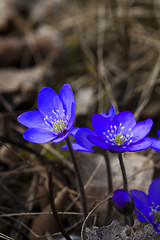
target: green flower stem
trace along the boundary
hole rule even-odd
[[[134,224],[134,219],[133,214],[131,214],[127,216],[126,215],[127,219],[126,219],[129,226],[133,226]]]
[[[79,186],[81,197],[83,211],[84,219],[87,217],[88,213],[87,205],[86,202],[86,198],[83,184],[79,169],[77,162],[75,158],[75,155],[70,141],[69,136],[66,138],[66,142],[69,150],[71,160],[72,160],[75,171],[77,178]]]
[[[122,156],[122,153],[118,153],[119,161],[121,169],[123,180],[123,187],[125,191],[129,193],[128,190],[128,184],[126,172]],[[132,213],[126,216],[126,220],[129,226],[133,226],[134,222],[134,218]]]
[[[122,155],[122,153],[118,153],[119,161],[121,169],[123,180],[123,184],[124,190],[128,192],[128,184],[126,172],[123,160]]]
[[[110,159],[109,158],[108,152],[107,150],[103,152],[104,158],[105,158],[106,170],[107,174],[108,186],[108,193],[109,195],[112,191],[113,192],[112,174],[111,169]],[[111,197],[108,201],[106,215],[106,224],[110,224],[111,221],[113,206]]]
[[[49,195],[51,209],[54,215],[54,219],[55,218],[58,225],[60,231],[66,240],[72,240],[71,238],[65,230],[62,223],[60,218],[58,214],[54,203],[53,192],[52,187],[53,189],[52,182],[52,172],[50,169],[48,172],[48,179]]]
[[[111,193],[113,190],[112,176],[111,167],[110,161],[107,149],[106,151],[104,151],[105,162],[106,166],[107,175],[108,183],[108,193]]]

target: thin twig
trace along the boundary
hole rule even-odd
[[[160,55],[159,55],[155,64],[153,70],[151,74],[151,76],[149,76],[147,83],[146,83],[141,95],[138,105],[138,106],[134,114],[136,118],[138,118],[140,114],[149,101],[150,99],[151,93],[152,95],[153,88],[156,82],[157,78],[160,68]]]
[[[41,162],[42,163],[46,165],[47,162],[48,165],[52,165],[50,161],[43,155],[38,151],[27,146],[22,143],[14,141],[14,140],[9,139],[2,136],[0,136],[0,145],[1,143],[5,145],[5,143],[11,144],[12,145],[17,146],[17,147],[34,154],[35,155],[40,158]],[[50,149],[46,147],[46,144],[45,147],[43,146],[45,148],[50,151],[59,158],[61,159],[61,164],[68,168],[70,171],[74,172],[74,171],[73,167],[69,164],[65,158],[62,158],[61,154],[58,154],[58,152],[53,150],[52,148],[52,152],[50,147]],[[15,153],[19,158],[23,158],[17,154],[12,148],[11,150],[15,152]],[[31,163],[29,162],[31,161],[27,160],[28,163]]]
[[[85,191],[86,190],[94,178],[97,173],[99,169],[102,165],[104,160],[102,158],[98,163],[94,170],[91,174],[89,178],[85,184],[84,187]],[[79,199],[80,195],[78,193],[78,195],[75,199],[74,197],[74,202],[73,202],[68,206],[67,211],[73,206],[73,203]],[[101,199],[105,196],[101,196],[100,199]],[[89,199],[89,196],[88,197]]]
[[[7,236],[2,233],[0,233],[0,238],[7,240],[15,240],[12,238]]]
[[[47,143],[48,144],[43,144],[43,148],[45,149],[54,155],[59,159],[61,164],[65,166],[64,167],[68,169],[74,173],[74,169],[72,163],[69,162],[60,152],[55,149],[49,144]]]
[[[0,136],[0,143],[3,142],[1,143],[6,143],[17,146],[18,147],[29,152],[34,154],[41,159],[45,160],[44,159],[45,157],[41,155],[38,151],[31,149],[33,148],[28,147],[23,144],[19,142],[17,142],[13,140],[6,138],[2,136]]]
[[[32,216],[47,215],[51,215],[54,213],[52,212],[23,212],[19,213],[10,213],[6,214],[8,213],[2,214],[1,213],[0,218],[6,217],[10,217],[23,216],[27,217],[28,215],[28,217]],[[56,212],[60,215],[71,215],[82,216],[83,214],[84,213],[76,212]]]
[[[104,37],[105,29],[103,26],[103,18],[104,20],[106,16],[105,15],[106,13],[104,5],[100,4],[98,8],[98,30],[97,49],[97,55],[98,61],[97,72],[97,76],[100,82],[100,83],[99,87],[102,88],[104,88],[105,91],[109,97],[112,106],[113,105],[114,107],[116,112],[118,112],[118,105],[116,100],[110,83],[108,77],[108,73],[104,62],[103,51],[103,46],[105,38]],[[99,94],[100,95],[101,95],[100,90],[99,88]],[[102,112],[102,110],[99,111]],[[102,30],[103,28],[103,32]],[[100,100],[99,101],[100,103]]]

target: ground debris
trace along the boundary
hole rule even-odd
[[[160,234],[157,234],[154,230],[151,224],[145,225],[144,225],[137,221],[135,221],[135,223],[133,227],[125,226],[121,226],[119,222],[115,220],[108,226],[103,227],[99,227],[87,228],[86,230],[87,238],[88,236],[87,240],[134,240],[159,240],[160,238]]]

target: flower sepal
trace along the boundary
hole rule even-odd
[[[119,189],[115,190],[112,198],[113,202],[114,205],[117,210],[122,214],[126,215],[130,215],[134,210],[135,206],[134,204],[134,200],[130,193],[129,193],[123,189]]]

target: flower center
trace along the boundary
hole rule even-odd
[[[44,123],[41,124],[43,125],[45,130],[52,131],[54,132],[54,134],[58,135],[62,133],[66,128],[67,130],[68,120],[68,115],[65,115],[65,111],[64,109],[61,113],[57,108],[56,113],[53,109],[52,112],[55,115],[46,115],[44,118]]]
[[[123,135],[119,134],[117,134],[114,139],[114,141],[116,144],[117,145],[122,145],[125,141],[125,137]]]
[[[154,220],[158,222],[160,222],[160,211],[156,211],[154,216]]]
[[[154,206],[154,201],[153,204],[152,202],[153,206],[150,206],[150,210],[151,209],[149,213],[150,214],[148,215],[153,217],[152,223],[153,221],[153,224],[155,224],[157,229],[160,230],[160,205],[158,205]]]
[[[53,124],[54,129],[57,133],[61,133],[66,129],[66,125],[64,121],[62,120],[57,120],[56,122],[55,120],[54,126]]]
[[[131,131],[133,129],[129,128],[128,131],[125,131],[125,135],[123,135],[124,129],[126,127],[121,124],[123,123],[119,123],[119,125],[110,125],[110,126],[105,133],[104,131],[103,133],[106,138],[105,142],[112,145],[123,146],[123,148],[126,148],[126,146],[131,144],[132,143],[132,139],[133,135]]]

